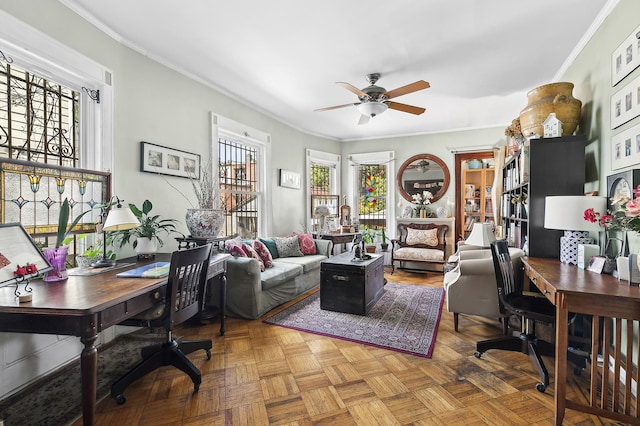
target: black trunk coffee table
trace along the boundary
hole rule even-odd
[[[362,315],[366,315],[373,306],[380,298],[384,291],[384,256],[371,254],[371,259],[355,262],[353,253],[343,253],[321,262],[320,301],[320,309]]]

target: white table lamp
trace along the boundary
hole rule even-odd
[[[591,244],[592,240],[589,236],[589,232],[598,232],[602,229],[597,222],[593,223],[584,219],[584,211],[592,207],[597,212],[604,214],[606,211],[606,197],[590,196],[546,196],[545,201],[544,228],[551,229],[563,230],[564,234],[560,239],[560,262],[568,264],[578,265],[578,244]]]
[[[131,229],[140,226],[140,222],[129,207],[123,207],[121,200],[115,196],[111,198],[116,198],[116,205],[112,206],[111,210],[105,210],[106,218],[102,227],[102,232],[106,234],[103,237],[103,258],[90,266],[95,268],[100,268],[114,266],[116,262],[107,258],[107,243],[106,232],[125,230]]]
[[[488,223],[475,223],[469,236],[465,241],[465,245],[470,245],[482,247],[484,248],[489,247],[492,242],[496,240],[493,230],[492,224]]]

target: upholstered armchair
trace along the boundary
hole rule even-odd
[[[501,313],[499,305],[496,279],[491,250],[467,245],[460,245],[456,255],[458,262],[455,268],[444,275],[444,286],[446,293],[446,304],[448,311],[454,315],[454,329],[458,332],[459,314],[475,315],[490,318],[497,318],[502,320],[504,333],[507,334],[508,324],[508,315]],[[509,248],[514,270],[520,270],[521,266],[520,258],[525,254],[521,249]]]
[[[404,267],[406,263],[424,263],[428,265],[438,264],[442,265],[445,263],[446,241],[445,236],[449,228],[447,225],[425,224],[409,223],[411,224],[402,223],[397,226],[397,238],[392,240],[392,250],[391,257],[392,275],[395,269],[395,262],[399,262],[400,267]]]

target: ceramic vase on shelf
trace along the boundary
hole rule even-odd
[[[217,237],[224,223],[225,219],[224,211],[216,209],[187,209],[186,217],[185,219],[186,225],[192,237],[197,238],[213,238]]]
[[[556,117],[562,122],[562,136],[569,136],[573,134],[578,124],[582,105],[581,101],[573,97],[572,92],[574,85],[569,82],[557,82],[538,87],[528,92],[527,96],[528,100],[528,104],[521,112],[519,117],[520,121],[522,134],[527,137],[530,135],[535,134],[540,136],[544,134],[543,127],[543,123],[550,113],[555,113]]]
[[[425,218],[427,217],[427,213],[426,209],[420,209],[420,218]]]
[[[43,281],[48,282],[54,282],[66,280],[68,276],[66,268],[66,261],[68,249],[65,245],[57,248],[43,248],[43,253],[45,258],[52,267],[53,269],[45,273]]]

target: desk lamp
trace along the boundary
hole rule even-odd
[[[492,224],[488,223],[475,223],[469,236],[465,241],[465,245],[471,245],[486,248],[490,246],[492,242],[496,240],[495,236],[493,232],[493,228]]]
[[[113,266],[117,263],[113,260],[107,259],[107,243],[106,232],[108,232],[131,229],[140,226],[140,222],[130,209],[130,208],[122,206],[122,200],[115,196],[111,199],[116,199],[115,206],[108,210],[108,206],[113,205],[113,202],[108,203],[103,212],[103,216],[106,215],[106,218],[102,227],[103,237],[103,258],[99,261],[92,264],[91,266],[95,268],[100,268]]]
[[[590,222],[584,219],[584,211],[591,208],[598,212],[602,212],[606,211],[606,197],[590,196],[546,196],[545,201],[544,228],[549,229],[563,230],[564,234],[560,239],[560,262],[567,264],[572,264],[577,265],[578,244],[591,244],[592,240],[589,236],[589,232],[597,232],[601,230],[599,224]]]

